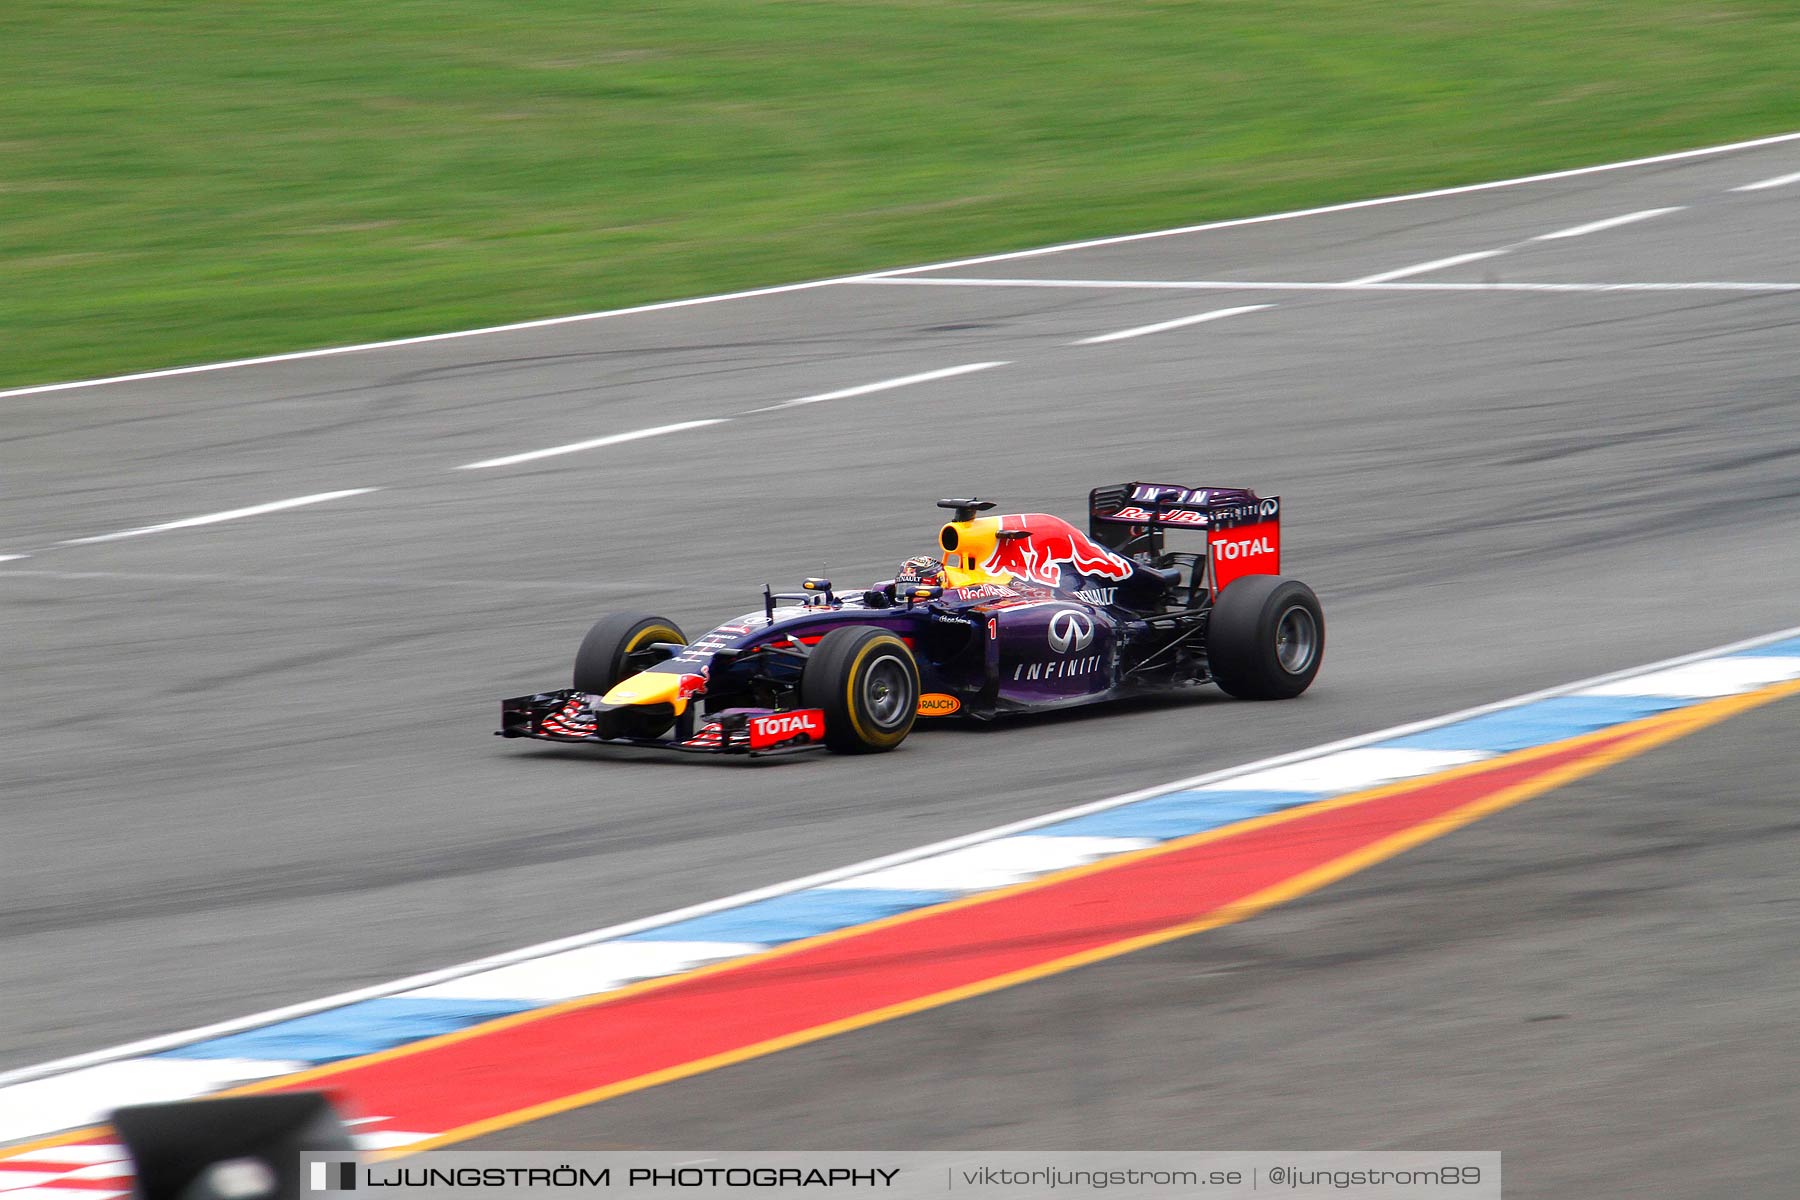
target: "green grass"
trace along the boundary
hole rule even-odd
[[[9,0],[0,7],[0,386],[553,315],[1602,161],[1800,128],[1800,8],[1790,0],[1271,0],[1028,2],[1024,0],[664,0],[660,2],[449,0]]]

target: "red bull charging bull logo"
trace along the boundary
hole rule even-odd
[[[1132,574],[1132,563],[1095,543],[1064,520],[1044,513],[1001,517],[1001,531],[992,553],[982,566],[985,571],[998,576],[1011,575],[1052,587],[1065,586],[1063,564],[1068,564],[1077,575],[1123,581]],[[1079,580],[1069,579],[1066,586],[1079,586]]]

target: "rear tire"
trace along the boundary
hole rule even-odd
[[[879,627],[855,626],[832,630],[821,639],[808,658],[799,684],[802,704],[825,713],[825,739],[829,748],[840,753],[871,753],[894,749],[905,739],[916,721],[919,692],[918,668],[912,652],[901,638]]]
[[[1214,681],[1229,695],[1246,700],[1290,699],[1303,693],[1315,679],[1323,657],[1325,624],[1318,598],[1306,584],[1288,577],[1253,575],[1234,580],[1220,594],[1210,617],[1208,652]]]
[[[637,670],[628,658],[656,641],[686,644],[687,638],[673,621],[650,614],[629,612],[609,615],[596,623],[583,640],[575,658],[572,686],[579,691],[602,695]],[[601,736],[655,738],[669,731],[674,718],[622,709],[599,715]]]

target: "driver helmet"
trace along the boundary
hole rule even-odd
[[[896,577],[896,583],[903,585],[932,585],[941,583],[943,567],[939,559],[931,555],[917,555],[902,563]]]

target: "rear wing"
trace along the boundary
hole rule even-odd
[[[1089,502],[1089,536],[1096,542],[1126,556],[1145,555],[1159,563],[1163,553],[1163,532],[1168,529],[1202,530],[1206,532],[1213,589],[1221,589],[1234,579],[1246,574],[1280,574],[1280,497],[1260,497],[1251,489],[1134,482],[1092,489]]]

